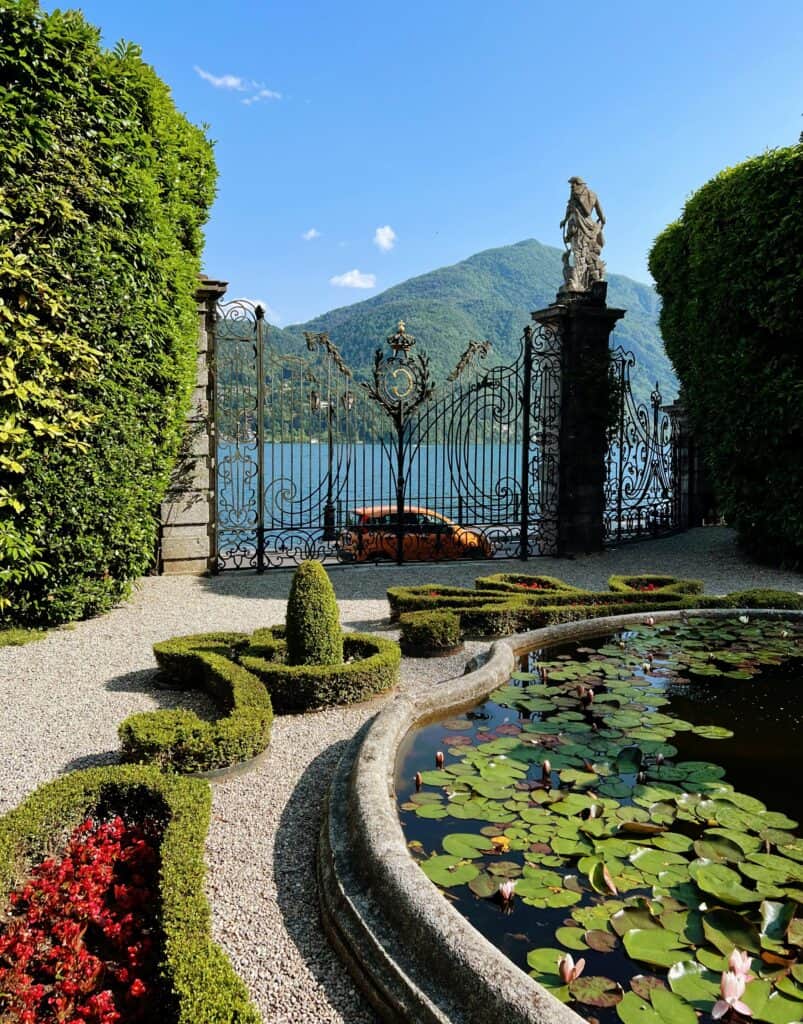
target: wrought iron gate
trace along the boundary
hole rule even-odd
[[[650,396],[650,404],[638,403],[631,392],[630,370],[635,364],[635,356],[620,346],[612,351],[612,377],[619,404],[615,425],[610,431],[608,444],[604,528],[606,543],[669,533],[680,529],[680,488],[678,460],[674,426],[670,413],[662,408],[662,397],[657,383]]]
[[[326,334],[306,334],[306,348],[292,353],[274,351],[261,307],[240,300],[219,305],[215,333],[216,528],[218,569],[282,567],[313,557],[326,562],[504,557],[526,557],[554,551],[557,534],[557,486],[560,385],[559,340],[547,327],[525,328],[518,357],[512,365],[486,367],[490,344],[472,341],[451,374],[440,384],[433,380],[429,360],[402,323],[375,355],[372,371],[360,377],[352,372]]]

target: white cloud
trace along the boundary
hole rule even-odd
[[[247,106],[262,100],[277,100],[282,98],[282,93],[266,88],[260,88],[258,92],[251,96],[243,99],[241,102]]]
[[[201,78],[217,88],[229,89],[239,91],[246,91],[252,86],[248,83],[238,76],[227,74],[220,76],[216,76],[196,65],[194,69]]]
[[[265,312],[265,317],[269,323],[280,324],[282,320],[282,316],[268,303],[265,300],[256,298],[247,298],[242,301],[250,302],[255,306],[261,306]]]
[[[306,241],[310,241],[320,237],[321,233],[313,227],[303,233],[301,237]]]
[[[373,241],[376,246],[381,250],[385,252],[390,251],[394,247],[397,235],[390,225],[385,225],[376,229]]]
[[[228,74],[217,76],[196,65],[194,69],[199,76],[216,88],[244,92],[252,92],[253,94],[241,100],[242,104],[249,105],[264,100],[277,100],[282,98],[282,93],[266,88],[263,83],[244,79],[239,76]]]
[[[376,275],[369,273],[363,273],[357,269],[353,269],[343,274],[334,276],[330,278],[330,284],[336,286],[363,289],[370,289],[375,287],[376,283]]]

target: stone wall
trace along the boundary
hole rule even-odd
[[[159,567],[162,574],[205,574],[215,568],[215,468],[213,362],[214,358],[214,320],[216,304],[226,291],[227,283],[202,277],[196,296],[198,315],[198,348],[195,386],[187,419],[187,431],[169,489],[161,506],[160,552]]]

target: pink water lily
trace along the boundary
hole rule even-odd
[[[739,950],[734,948],[729,956],[728,963],[730,970],[738,976],[744,978],[746,982],[752,981],[754,976],[751,972],[751,958],[748,952]]]
[[[510,903],[513,899],[515,892],[515,881],[507,880],[499,884],[499,889],[498,889],[500,897],[503,903],[506,904]]]
[[[444,753],[441,751],[437,751],[435,755],[435,763],[437,768],[442,768],[444,764]]]
[[[722,1018],[731,1008],[748,1017],[752,1017],[752,1010],[741,999],[746,987],[746,980],[744,976],[730,971],[722,972],[721,983],[721,998],[713,1005],[712,1016],[715,1020]]]
[[[571,954],[567,954],[558,960],[558,971],[565,984],[569,984],[581,975],[585,967],[585,961],[582,957],[575,963]]]

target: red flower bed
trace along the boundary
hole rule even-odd
[[[656,585],[652,583],[643,583],[641,584],[636,584],[635,590],[636,589],[643,592],[652,591],[656,590]]]
[[[36,867],[24,889],[11,893],[0,938],[0,1017],[9,1024],[125,1024],[164,1017],[164,994],[156,974],[159,957],[158,875],[160,827],[152,820],[130,826],[119,817],[103,824],[88,819],[71,834],[64,857],[46,860]]]
[[[539,590],[544,589],[540,583],[534,581],[532,582],[520,582],[516,585],[520,588],[528,590]]]

